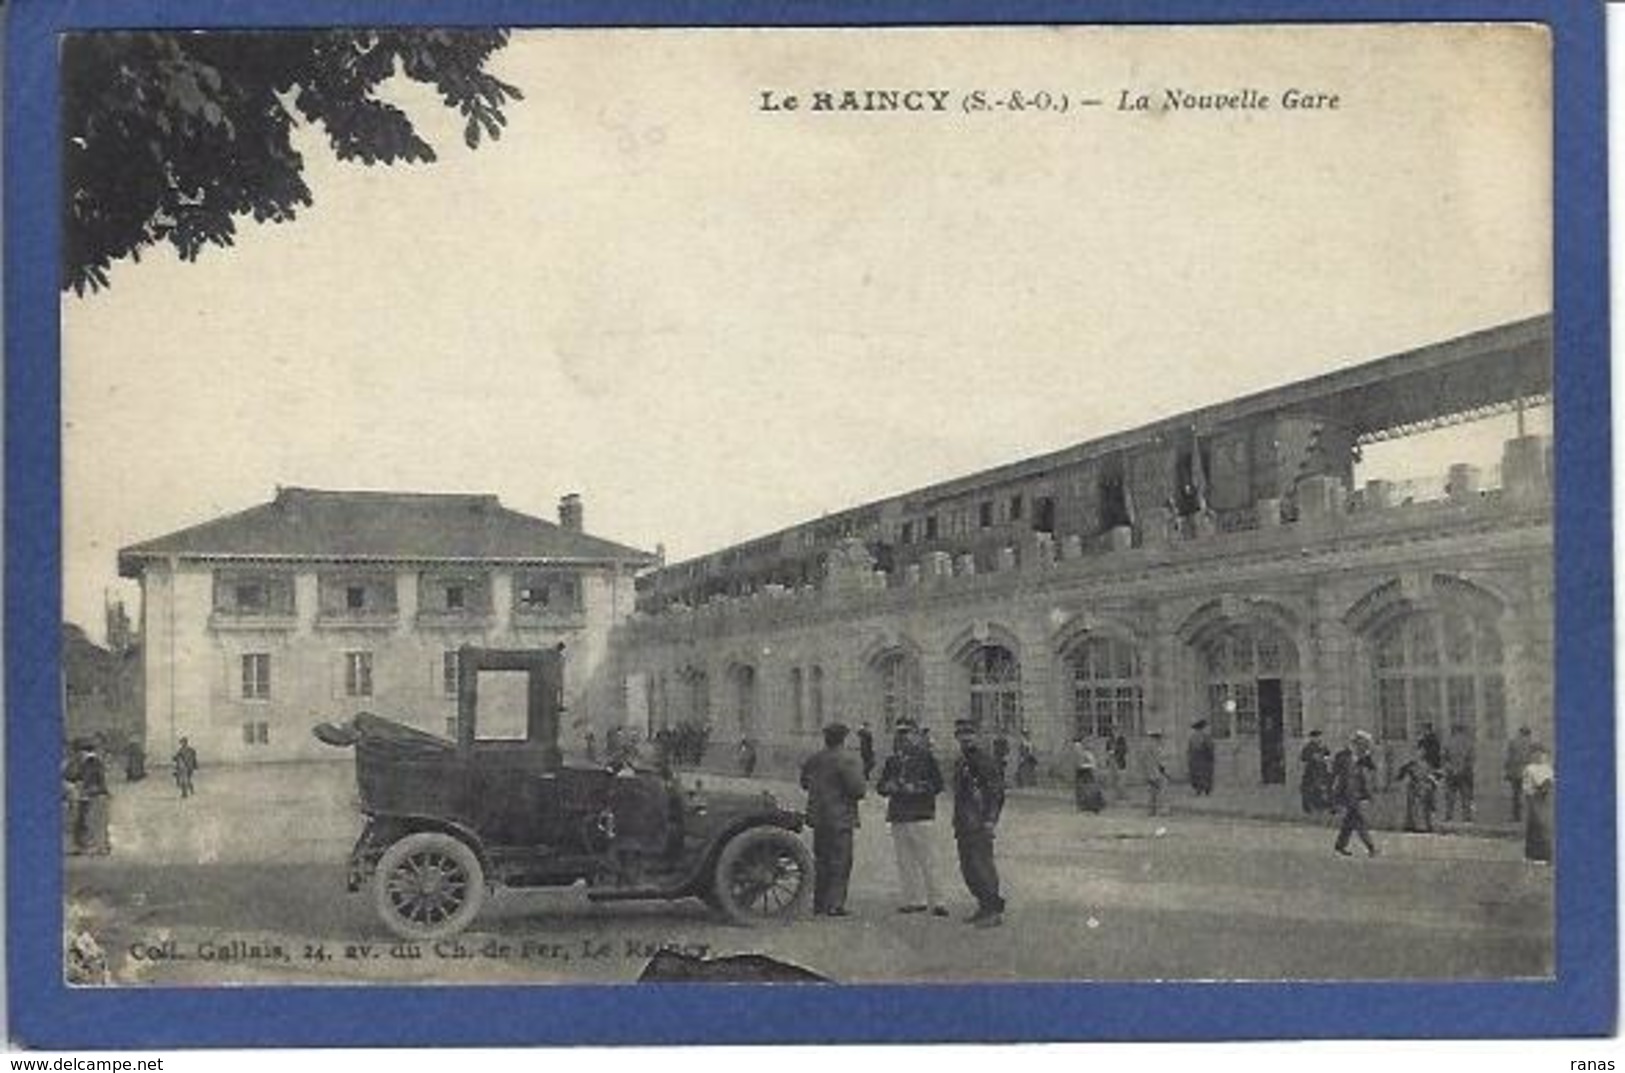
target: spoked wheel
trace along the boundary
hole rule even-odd
[[[375,910],[386,925],[396,934],[407,939],[430,940],[452,936],[467,927],[477,915],[485,897],[485,879],[478,857],[463,841],[439,832],[421,832],[406,836],[390,846],[380,858],[373,881]]]
[[[733,922],[746,925],[785,922],[800,916],[810,898],[814,863],[804,843],[790,831],[772,827],[755,827],[740,833],[725,845],[718,857],[713,887],[714,905]]]

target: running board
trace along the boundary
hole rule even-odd
[[[597,888],[588,890],[588,899],[595,902],[603,901],[644,900],[663,899],[669,900],[687,897],[699,897],[691,892],[689,888],[628,888]]]

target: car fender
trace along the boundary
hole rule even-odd
[[[380,814],[369,817],[367,826],[357,844],[356,855],[369,851],[374,861],[390,845],[407,835],[427,831],[443,833],[462,841],[473,851],[488,876],[493,875],[493,862],[483,839],[471,828],[459,822],[443,817],[414,814]]]
[[[805,819],[801,813],[789,810],[778,809],[741,816],[716,833],[686,884],[686,888],[698,892],[708,887],[714,874],[716,864],[723,846],[746,830],[758,827],[776,827],[799,834],[805,825]]]

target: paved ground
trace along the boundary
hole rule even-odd
[[[371,914],[367,898],[344,892],[344,860],[360,825],[349,764],[210,770],[193,800],[181,802],[164,779],[115,787],[113,856],[67,859],[71,910],[106,950],[115,979],[131,983],[630,981],[661,944],[715,955],[759,950],[841,980],[1479,978],[1548,975],[1552,960],[1552,871],[1523,861],[1515,839],[1382,834],[1379,858],[1338,858],[1323,827],[1182,812],[1155,820],[1128,806],[1080,817],[1057,794],[1022,794],[1008,808],[997,847],[1012,909],[1003,929],[973,930],[957,920],[971,907],[958,878],[946,820],[938,822],[938,871],[956,918],[897,916],[892,856],[878,804],[866,802],[851,903],[856,915],[844,921],[807,919],[786,927],[750,931],[717,923],[698,903],[593,905],[578,891],[500,893],[460,942],[413,950],[398,946]],[[791,787],[763,779],[793,801]],[[705,776],[712,786],[735,781]]]

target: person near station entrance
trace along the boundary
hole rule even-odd
[[[1463,822],[1471,823],[1474,819],[1476,748],[1474,738],[1465,725],[1459,723],[1453,726],[1445,745],[1444,758],[1444,820],[1453,821],[1459,804]]]
[[[1168,777],[1163,749],[1162,732],[1151,731],[1141,747],[1138,759],[1140,777],[1147,787],[1147,806],[1149,816],[1160,815],[1162,792],[1168,781]]]
[[[1306,743],[1300,753],[1300,790],[1302,809],[1305,814],[1316,814],[1326,811],[1330,806],[1329,788],[1331,780],[1330,753],[1322,738],[1321,731],[1317,729],[1310,732]]]
[[[1416,833],[1432,833],[1434,829],[1434,816],[1436,808],[1437,776],[1434,768],[1429,764],[1425,749],[1419,744],[1414,753],[1396,772],[1396,779],[1406,784],[1406,801],[1404,831]]]
[[[194,777],[199,765],[197,754],[185,735],[179,738],[179,746],[172,759],[175,780],[183,800],[194,794]]]
[[[903,902],[898,911],[904,914],[929,912],[935,916],[947,916],[935,874],[932,847],[932,833],[936,812],[936,797],[945,789],[940,766],[914,720],[905,717],[896,723],[892,754],[884,760],[876,786],[876,792],[887,799],[886,817],[893,838]]]
[[[983,748],[977,724],[971,720],[956,720],[954,732],[961,753],[955,763],[953,776],[954,798],[953,827],[962,876],[968,889],[977,902],[977,909],[966,921],[978,927],[993,927],[1002,924],[1006,903],[1002,896],[994,851],[995,831],[1001,816],[1005,797],[1003,774],[993,757]]]
[[[1016,787],[1031,787],[1037,785],[1039,764],[1036,748],[1028,728],[1022,727],[1017,744],[1017,762],[1014,779]]]
[[[867,784],[859,760],[845,747],[849,731],[847,725],[837,722],[823,727],[824,748],[806,759],[801,768],[800,784],[807,793],[807,819],[813,831],[814,869],[813,911],[815,915],[842,917],[849,915],[846,902],[853,861],[853,836],[859,823],[858,802],[865,796]]]
[[[1096,755],[1080,733],[1071,743],[1070,749],[1074,778],[1074,799],[1077,810],[1099,813],[1104,807],[1104,796],[1098,776],[1098,761]]]
[[[1199,796],[1212,795],[1216,762],[1215,745],[1206,719],[1200,719],[1192,724],[1192,733],[1187,745],[1187,766],[1190,785],[1193,793]]]
[[[1129,746],[1127,737],[1121,728],[1113,728],[1110,735],[1109,745],[1106,751],[1107,757],[1108,778],[1115,799],[1122,800],[1126,793],[1126,774],[1129,756]]]
[[[1424,725],[1423,731],[1418,740],[1417,745],[1426,764],[1436,772],[1443,769],[1443,748],[1439,737],[1432,724],[1428,723]]]
[[[866,783],[871,779],[876,763],[876,753],[873,733],[868,722],[863,721],[857,732],[859,754],[861,761],[863,777]]]
[[[1529,751],[1529,758],[1523,769],[1522,780],[1525,818],[1525,858],[1531,862],[1550,863],[1553,858],[1552,832],[1553,794],[1555,787],[1555,775],[1548,752],[1540,744],[1533,744]]]
[[[83,802],[80,829],[80,851],[95,856],[104,856],[110,852],[109,825],[111,796],[107,780],[105,764],[95,743],[90,741],[80,742],[78,761],[78,782]]]
[[[740,739],[737,748],[737,755],[740,773],[744,777],[748,778],[753,776],[757,764],[758,754],[755,742],[748,736]]]
[[[1349,744],[1334,757],[1332,796],[1334,807],[1342,810],[1343,816],[1334,845],[1335,852],[1350,856],[1348,845],[1351,837],[1358,837],[1371,857],[1377,856],[1378,850],[1371,836],[1365,810],[1374,793],[1377,768],[1373,755],[1373,739],[1365,730],[1356,730],[1350,737]]]
[[[1514,823],[1522,821],[1523,785],[1523,772],[1535,747],[1532,732],[1528,726],[1523,726],[1507,744],[1503,770],[1505,779],[1509,786],[1511,806],[1511,818]]]

